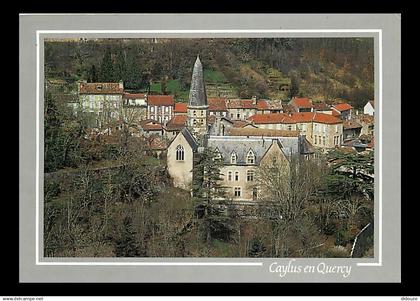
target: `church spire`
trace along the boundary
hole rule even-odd
[[[190,90],[189,99],[189,106],[195,106],[193,107],[202,106],[207,106],[207,99],[205,87],[204,83],[203,68],[200,59],[199,55],[197,55],[193,70]]]

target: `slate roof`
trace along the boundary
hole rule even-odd
[[[331,108],[324,102],[315,102],[317,103],[313,103],[313,106],[315,110],[320,111],[331,111]]]
[[[232,152],[235,152],[237,156],[237,165],[246,165],[246,157],[250,149],[252,150],[255,156],[255,161],[258,165],[272,143],[278,141],[285,155],[290,157],[290,154],[297,154],[299,150],[299,144],[298,137],[251,137],[249,138],[241,136],[210,136],[207,142],[208,147],[213,147],[219,151],[225,164],[230,165],[230,160]]]
[[[256,109],[257,107],[254,100],[250,99],[230,99],[229,101],[228,99],[227,107],[230,109]]]
[[[207,98],[203,74],[203,68],[198,55],[197,58],[195,62],[193,70],[190,90],[189,99],[189,106],[207,106]]]
[[[354,121],[350,120],[345,120],[343,123],[343,129],[345,130],[350,129],[363,128],[361,127],[363,126],[358,123]]]
[[[181,131],[180,133],[184,136],[186,140],[193,150],[194,151],[196,151],[198,148],[198,144],[196,140],[189,130],[187,129],[189,128],[184,127]]]

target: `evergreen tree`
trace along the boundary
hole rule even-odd
[[[123,230],[122,234],[120,238],[116,240],[115,251],[117,257],[135,257],[140,256],[139,245],[136,241],[135,236],[135,231],[133,230],[132,223],[131,219],[129,217],[125,217],[123,223]]]
[[[115,82],[116,80],[115,72],[112,59],[111,52],[110,48],[107,48],[107,49],[102,60],[100,68],[99,76],[98,78],[100,82]]]
[[[297,76],[292,76],[291,79],[291,85],[289,91],[289,98],[291,98],[298,95],[299,93],[299,83],[297,78],[295,77]]]
[[[234,231],[234,227],[232,221],[225,213],[225,203],[222,201],[217,202],[217,200],[222,200],[226,198],[225,188],[220,185],[221,177],[220,169],[223,165],[222,160],[218,155],[217,151],[211,148],[206,148],[199,156],[196,161],[193,170],[193,181],[192,185],[193,197],[196,202],[196,210],[201,221],[201,229],[206,242],[210,243],[213,238],[228,240],[231,235]]]
[[[98,76],[96,68],[94,64],[92,64],[90,69],[89,72],[88,81],[91,82],[97,82],[98,80]]]
[[[124,53],[122,49],[123,48],[118,48],[116,57],[116,61],[115,76],[116,81],[120,81],[121,79],[124,83],[127,79],[127,69],[125,57]]]

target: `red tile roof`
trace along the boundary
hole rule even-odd
[[[123,94],[124,90],[122,86],[120,86],[120,83],[80,83],[79,88],[79,94]]]
[[[255,101],[251,99],[252,100],[246,99],[230,99],[227,104],[227,107],[230,109],[255,109],[256,107]]]
[[[300,108],[312,108],[313,106],[311,100],[308,98],[293,98],[290,103],[292,105],[295,107]]]
[[[353,108],[352,106],[346,103],[339,103],[341,104],[337,104],[333,106],[333,108],[341,112],[344,111],[349,110]]]
[[[227,135],[232,136],[256,136],[285,137],[298,137],[299,135],[299,131],[294,131],[278,130],[272,129],[252,128],[229,128],[227,132]]]
[[[340,113],[335,110],[332,110],[332,116],[340,116]]]
[[[185,103],[175,103],[174,112],[175,113],[187,113],[187,104]]]
[[[188,116],[186,115],[176,115],[171,120],[170,119],[166,125],[166,129],[170,131],[173,130],[181,130],[186,125],[188,118]]]
[[[269,124],[288,123],[286,124],[292,123],[296,123],[296,121],[292,119],[289,115],[282,113],[272,113],[270,114],[257,114],[250,117],[247,119],[249,120],[256,124]]]
[[[174,99],[172,95],[148,95],[147,99],[148,103],[148,105],[161,106],[172,106],[175,104]]]
[[[143,130],[147,131],[154,130],[161,130],[163,129],[162,124],[156,121],[151,119],[147,119],[140,122],[140,126],[141,126]]]
[[[209,111],[227,111],[226,100],[225,98],[208,98]]]
[[[331,124],[335,124],[342,123],[342,120],[338,118],[331,115],[322,113],[314,112],[304,112],[300,113],[294,113],[290,116],[295,122],[302,123],[313,122]]]
[[[248,125],[252,125],[251,123],[243,120],[236,120],[232,121],[233,123],[233,127],[238,128],[242,128]]]
[[[257,103],[257,109],[260,110],[268,110],[269,108],[268,104],[266,100],[259,100]]]
[[[128,99],[143,99],[147,96],[145,94],[139,93],[124,93],[123,98]]]
[[[332,109],[324,102],[316,102],[318,103],[313,103],[313,106],[315,110],[322,111],[328,111]]]

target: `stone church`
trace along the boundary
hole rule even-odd
[[[256,178],[259,168],[265,164],[270,164],[275,161],[289,162],[291,156],[296,154],[307,156],[313,152],[305,137],[293,131],[268,130],[255,128],[243,129],[227,129],[222,131],[217,129],[222,124],[221,117],[210,123],[207,98],[203,74],[203,66],[198,56],[194,65],[187,109],[187,126],[180,131],[172,141],[167,150],[167,163],[168,171],[173,181],[174,186],[190,191],[193,177],[194,158],[206,147],[211,147],[215,149],[224,163],[221,172],[223,180],[222,186],[226,187],[227,196],[233,200],[242,201],[251,201],[256,200],[261,192],[258,187]]]

